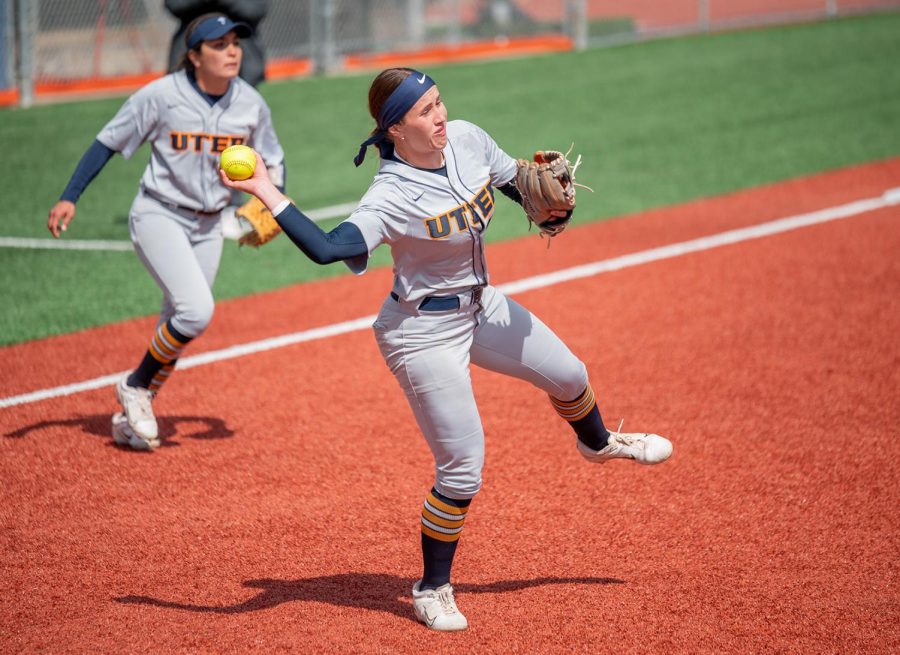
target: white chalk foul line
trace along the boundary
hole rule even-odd
[[[79,250],[84,251],[115,251],[130,252],[134,250],[131,241],[93,240],[60,240],[49,238],[45,239],[10,237],[0,237],[0,247],[27,249]]]
[[[500,290],[509,295],[612,271],[768,236],[813,225],[855,216],[900,203],[900,187],[886,191],[882,196],[860,200],[847,204],[690,240],[528,278],[498,286]],[[180,359],[178,369],[187,369],[304,342],[323,339],[368,328],[375,319],[375,314],[361,318],[208,352]],[[25,404],[114,385],[126,371],[81,382],[0,399],[0,408]]]
[[[360,318],[312,329],[230,347],[216,351],[212,351],[184,358],[183,362],[179,359],[178,368],[183,369],[195,367],[278,348],[303,342],[317,340],[352,332],[370,327],[376,318],[376,314]]]
[[[799,228],[858,215],[894,204],[900,203],[900,196],[889,202],[887,191],[882,197],[862,200],[844,205],[720,233],[688,241],[673,244],[541,275],[506,284],[501,287],[505,293],[512,294],[599,274],[727,245],[764,237]]]
[[[36,238],[0,237],[0,247],[27,249],[42,249],[63,250],[132,252],[133,248],[131,241],[111,240],[90,240],[68,239],[61,240],[50,238],[40,239]],[[349,216],[358,204],[354,202],[335,205],[309,211],[305,214],[312,220],[318,222],[333,218]]]

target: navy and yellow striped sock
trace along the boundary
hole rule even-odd
[[[181,334],[172,325],[170,320],[158,328],[143,359],[138,367],[129,377],[127,382],[129,386],[147,388],[154,392],[158,392],[163,383],[167,380],[184,348],[192,339]]]
[[[451,567],[471,499],[459,500],[449,498],[432,489],[424,501],[421,520],[421,538],[424,569],[420,589],[434,589],[450,582]]]
[[[153,377],[148,388],[155,393],[159,391],[162,386],[169,377],[177,364],[177,359],[175,359],[160,368]]]
[[[598,409],[591,386],[589,384],[582,393],[575,400],[563,401],[550,396],[551,403],[559,415],[571,425],[580,441],[593,450],[600,450],[608,444],[609,432],[605,427]]]

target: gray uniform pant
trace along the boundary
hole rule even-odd
[[[222,253],[223,241],[219,214],[200,214],[183,209],[168,206],[143,193],[139,193],[132,205],[129,217],[130,235],[138,256],[163,292],[163,298],[159,324],[171,320],[173,325],[182,335],[193,338],[200,335],[210,323],[214,309],[212,289]]]
[[[435,490],[449,498],[466,499],[474,497],[481,487],[484,458],[484,434],[470,379],[469,363],[524,380],[556,398],[570,400],[580,396],[589,382],[585,366],[549,328],[526,309],[489,285],[484,289],[480,303],[474,302],[470,293],[460,295],[460,309],[440,312],[420,311],[407,303],[387,298],[374,325],[375,336],[384,359],[405,393],[419,426],[435,458],[436,473]]]

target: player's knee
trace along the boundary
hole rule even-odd
[[[562,400],[568,400],[576,398],[583,393],[588,384],[588,375],[585,365],[580,361],[575,361],[567,370],[564,376],[557,380],[559,387],[558,391],[552,395]]]
[[[210,294],[209,296],[192,302],[190,305],[177,313],[175,319],[176,326],[183,330],[186,335],[193,337],[199,336],[208,326],[211,322],[215,307],[213,298]]]
[[[444,496],[458,500],[467,500],[475,497],[480,490],[482,483],[480,474],[476,476],[448,477],[438,476],[435,485],[435,489]]]
[[[452,498],[462,500],[473,498],[479,491],[482,485],[482,478],[483,458],[467,458],[452,464],[440,467],[436,470],[436,480],[435,487],[439,493]]]

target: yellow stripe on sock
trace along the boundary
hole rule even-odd
[[[155,340],[150,343],[149,351],[153,358],[163,364],[167,364],[174,359],[175,355],[166,352],[159,348]]]
[[[434,539],[441,541],[450,543],[459,540],[459,533],[453,535],[449,535],[432,530],[426,526],[422,524],[422,533]]]
[[[563,408],[572,407],[582,404],[588,396],[592,396],[592,390],[589,384],[582,393],[575,399],[568,401],[564,401],[556,397],[550,396],[551,401],[555,406]]]
[[[464,515],[468,512],[468,507],[456,507],[439,500],[431,491],[427,497],[427,501],[433,506],[438,509],[449,514],[460,515]]]
[[[163,337],[172,348],[179,351],[190,341],[182,341],[174,337],[168,329],[167,324],[163,324],[160,328],[161,333]]]
[[[155,374],[149,386],[149,389],[154,392],[158,392],[161,387],[168,379],[175,367],[174,361],[166,365]]]
[[[424,508],[422,514],[423,518],[439,526],[453,529],[461,527],[466,519],[463,515],[457,519],[447,519],[436,515]]]
[[[592,389],[589,384],[583,393],[576,399],[572,401],[562,401],[551,396],[550,399],[555,410],[561,417],[567,421],[572,422],[582,419],[594,408],[596,404]]]
[[[170,360],[175,358],[179,354],[177,350],[174,350],[169,347],[161,340],[157,336],[152,342],[152,347],[156,349],[160,354]]]

